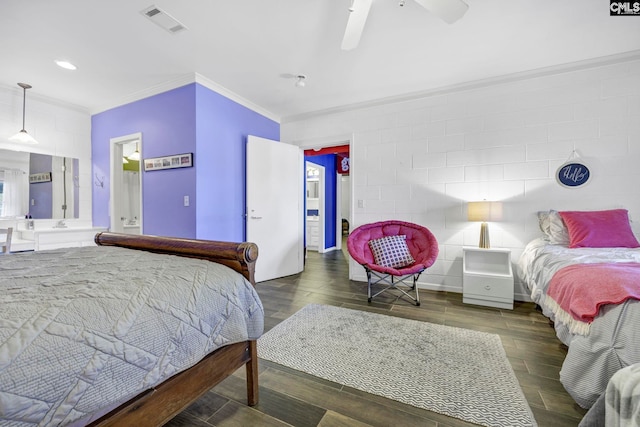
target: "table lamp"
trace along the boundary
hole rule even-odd
[[[502,202],[480,201],[468,202],[468,221],[482,221],[480,232],[479,247],[482,248],[490,248],[490,243],[488,226],[487,221],[498,221],[502,219]]]

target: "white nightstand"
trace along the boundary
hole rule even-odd
[[[463,302],[466,303],[508,309],[513,309],[514,291],[514,281],[511,262],[511,250],[501,248],[491,248],[487,249],[475,247],[463,247]]]

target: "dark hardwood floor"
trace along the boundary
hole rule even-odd
[[[421,306],[417,307],[408,302],[390,297],[377,297],[371,305],[366,302],[366,283],[348,281],[348,265],[343,252],[336,251],[325,254],[309,252],[304,273],[275,280],[259,283],[257,287],[265,309],[265,332],[309,303],[328,304],[498,334],[539,426],[576,426],[586,411],[580,408],[566,392],[558,379],[561,365],[567,350],[556,337],[546,318],[536,311],[532,303],[516,303],[513,311],[462,304],[462,294],[420,290]],[[260,360],[260,403],[253,408],[247,406],[243,369],[239,370],[170,422],[168,426],[320,426],[325,427],[354,426],[468,426],[472,424],[366,393],[308,375],[264,360]]]

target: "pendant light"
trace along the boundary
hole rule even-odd
[[[140,153],[138,149],[138,144],[136,141],[136,148],[134,152],[126,158],[130,159],[129,160],[139,161],[140,159]]]
[[[10,141],[19,143],[28,144],[37,144],[38,142],[30,135],[29,135],[25,129],[25,117],[26,95],[26,90],[32,88],[32,86],[28,84],[24,83],[17,83],[23,90],[23,124],[22,129],[15,135],[9,138]]]

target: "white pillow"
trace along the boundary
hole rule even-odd
[[[554,210],[550,210],[548,211],[541,211],[537,212],[540,228],[545,234],[545,239],[549,241],[550,244],[566,245],[568,246],[570,242],[568,230],[563,220],[558,211]]]
[[[564,221],[558,211],[550,210],[549,214],[550,222],[550,228],[549,235],[551,244],[565,245],[569,245],[570,241],[568,230]]]
[[[537,214],[540,229],[544,234],[544,238],[549,241],[550,228],[550,224],[549,211],[538,211]]]

